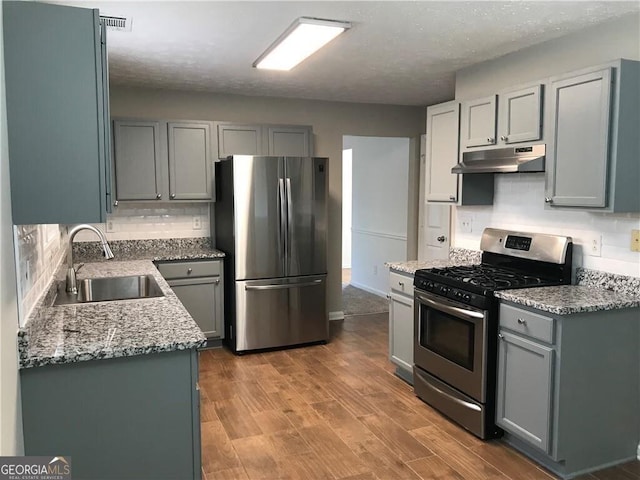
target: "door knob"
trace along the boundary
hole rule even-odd
[[[441,243],[445,242],[446,238],[444,235],[441,235],[436,238],[437,241]]]

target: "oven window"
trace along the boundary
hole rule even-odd
[[[473,371],[474,347],[474,324],[437,310],[420,305],[420,317],[422,324],[420,331],[420,345],[469,370]]]

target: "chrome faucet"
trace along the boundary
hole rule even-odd
[[[87,224],[80,224],[71,229],[69,233],[69,238],[67,260],[68,267],[66,277],[66,291],[73,294],[78,294],[76,279],[76,270],[74,269],[73,254],[73,250],[72,246],[75,235],[80,231],[86,229],[92,231],[98,235],[106,259],[111,259],[115,257],[111,250],[104,233],[92,226]]]

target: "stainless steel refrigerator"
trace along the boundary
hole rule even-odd
[[[225,336],[227,344],[237,353],[260,349],[282,347],[328,340],[328,318],[326,306],[326,263],[328,158],[248,156],[232,156],[216,164],[216,201],[211,225],[215,227],[215,246],[226,253],[225,268]]]

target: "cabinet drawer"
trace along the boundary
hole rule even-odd
[[[413,276],[404,275],[390,271],[390,289],[409,295],[413,296]]]
[[[554,339],[553,334],[553,319],[525,310],[501,303],[500,308],[499,320],[500,326],[533,338],[549,343],[553,343]]]
[[[217,276],[221,275],[221,260],[213,260],[211,261],[170,262],[162,263],[158,263],[157,267],[161,274],[165,279],[198,277],[209,276]]]

